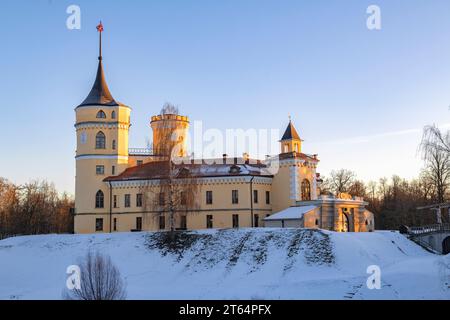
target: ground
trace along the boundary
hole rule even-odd
[[[213,230],[179,233],[173,246],[167,247],[167,236],[163,233],[126,233],[83,235],[59,235],[29,236],[6,239],[0,242],[0,299],[60,299],[65,285],[67,267],[76,263],[90,250],[97,250],[110,256],[119,269],[127,285],[127,298],[132,299],[450,299],[450,255],[442,256],[431,254],[396,232],[352,233],[339,233],[301,229],[266,229]],[[368,290],[366,283],[368,277],[367,268],[371,265],[378,265],[381,270],[382,286],[380,290]]]

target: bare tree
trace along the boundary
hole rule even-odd
[[[145,212],[151,212],[151,215],[145,214],[144,217],[147,221],[148,217],[152,219],[162,216],[168,215],[169,229],[172,232],[176,230],[177,220],[180,220],[180,227],[186,227],[181,225],[181,220],[186,218],[187,214],[195,211],[198,205],[197,200],[199,185],[196,175],[199,173],[200,165],[195,165],[192,160],[185,157],[185,150],[182,149],[184,136],[183,131],[169,124],[172,119],[168,118],[157,131],[158,136],[157,138],[158,144],[153,146],[155,154],[159,155],[163,160],[155,164],[159,167],[159,174],[156,185],[144,187],[143,193],[145,194]],[[171,104],[166,103],[161,111],[161,115],[178,115],[178,108]]]
[[[75,288],[72,290],[66,289],[63,294],[63,298],[67,300],[124,300],[126,296],[125,284],[121,277],[119,270],[112,262],[109,256],[103,255],[98,252],[95,253],[89,252],[79,266],[80,268],[80,288]]]
[[[423,173],[432,183],[435,189],[436,201],[440,203],[444,202],[450,179],[450,153],[445,148],[446,145],[442,143],[436,145],[432,137],[428,137],[428,140],[423,140],[422,145],[422,155],[425,162],[425,169]],[[446,141],[447,138],[442,136],[439,131],[435,131],[439,141]]]
[[[450,130],[444,133],[435,125],[431,125],[424,128],[422,139],[420,146],[420,149],[425,157],[427,157],[435,152],[442,152],[450,155]]]
[[[73,232],[73,216],[70,211],[73,206],[73,200],[69,195],[65,194],[59,195],[53,184],[43,181],[34,181],[21,185],[15,185],[9,182],[5,179],[0,178],[0,238],[15,235],[40,234],[57,233],[68,233]]]
[[[331,177],[326,179],[325,184],[327,187],[327,189],[336,194],[341,193],[349,192],[352,185],[355,179],[355,175],[352,171],[344,169],[334,170],[331,173]]]

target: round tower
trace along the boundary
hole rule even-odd
[[[90,92],[84,101],[75,108],[76,118],[75,128],[77,137],[75,195],[75,233],[109,232],[110,228],[109,214],[110,210],[110,192],[108,184],[103,181],[108,176],[118,175],[128,167],[128,137],[130,125],[130,116],[131,108],[116,101],[112,96],[107,85],[103,69],[101,47],[101,35],[104,27],[100,24],[97,28],[100,36],[100,52],[96,78]],[[76,219],[82,215],[84,219]]]
[[[189,126],[189,120],[187,116],[182,116],[178,114],[178,110],[170,105],[166,105],[162,110],[160,115],[152,116],[150,124],[153,132],[153,153],[158,156],[166,157],[171,156],[171,159],[178,157],[187,157],[187,137]]]

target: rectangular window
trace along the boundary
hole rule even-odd
[[[206,191],[206,204],[209,205],[213,204],[213,195],[212,191]]]
[[[180,193],[180,204],[183,206],[187,205],[187,197],[186,192],[182,191]]]
[[[143,164],[143,160],[137,160],[137,166],[139,166]]]
[[[206,218],[206,226],[208,229],[213,228],[213,215],[207,215]]]
[[[182,215],[181,218],[180,224],[180,228],[183,230],[187,230],[187,219],[186,215]]]
[[[258,202],[258,190],[253,190],[253,199],[255,204],[259,203]]]
[[[137,217],[136,220],[136,230],[140,230],[138,231],[142,230],[142,217]]]
[[[239,200],[238,195],[238,190],[232,190],[232,204],[238,204]]]
[[[159,228],[160,230],[164,230],[165,228],[165,217],[164,215],[160,215],[159,218]]]
[[[266,191],[266,204],[270,204],[270,191]]]
[[[237,214],[233,214],[232,217],[232,224],[233,228],[239,228],[239,215]]]
[[[114,218],[113,221],[113,231],[117,231],[117,218]]]
[[[126,207],[130,207],[131,205],[131,198],[130,194],[125,194],[124,205]]]
[[[159,193],[159,204],[160,206],[164,206],[165,204],[165,194],[163,193]]]
[[[96,223],[95,225],[96,231],[103,231],[103,218],[98,218],[96,219]]]
[[[116,208],[118,207],[117,200],[117,195],[114,195],[113,198],[113,207]]]
[[[256,214],[254,216],[254,227],[257,228],[259,227],[259,216],[260,215]]]
[[[142,207],[143,205],[143,194],[137,194],[136,197],[136,207]]]
[[[96,174],[99,175],[104,175],[104,166],[102,165],[97,165],[96,168]]]
[[[111,169],[112,175],[115,175],[115,166],[112,166],[112,171]]]

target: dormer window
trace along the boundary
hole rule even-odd
[[[232,165],[234,166],[231,166],[229,172],[233,174],[236,174],[240,172],[241,170],[242,169],[238,166],[236,165]]]
[[[101,119],[106,119],[106,115],[104,111],[100,110],[97,114],[96,118]]]

